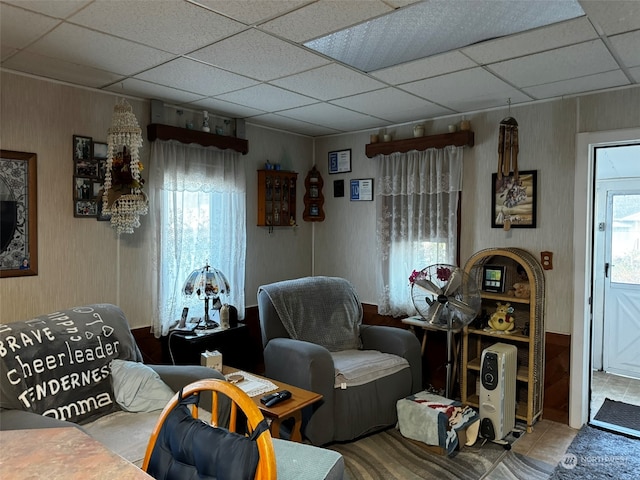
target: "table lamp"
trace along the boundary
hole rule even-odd
[[[185,296],[190,297],[195,293],[200,300],[204,300],[204,309],[205,313],[204,320],[204,325],[197,327],[207,329],[215,327],[214,322],[210,320],[209,313],[209,301],[213,299],[213,309],[219,309],[222,305],[220,298],[221,295],[229,295],[230,291],[230,287],[228,281],[222,272],[215,268],[211,267],[208,264],[203,267],[192,271],[187,278],[183,288],[183,292]]]

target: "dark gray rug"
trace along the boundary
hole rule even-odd
[[[575,480],[580,479],[601,480],[637,480],[640,474],[640,440],[630,438],[598,429],[585,425],[578,433],[569,447],[563,459],[555,469],[551,477],[552,480]]]
[[[594,419],[600,421],[634,430],[640,431],[640,406],[630,404],[606,398],[602,406],[597,413]]]
[[[403,437],[397,429],[392,428],[349,443],[335,444],[328,447],[339,452],[344,456],[347,472],[351,480],[397,480],[450,479],[477,480],[483,478],[494,469],[496,465],[510,453],[500,445],[488,442],[483,447],[481,439],[473,446],[466,446],[450,457],[438,455],[425,450]],[[511,477],[515,478],[531,478],[529,477]],[[543,478],[548,478],[549,472]]]

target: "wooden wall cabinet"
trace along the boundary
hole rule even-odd
[[[321,175],[314,165],[305,178],[305,190],[304,201],[305,209],[303,213],[303,221],[309,221],[316,222],[325,220],[325,216],[323,208],[324,200],[323,191],[323,180]]]
[[[464,270],[482,286],[483,266],[488,265],[496,265],[505,266],[506,278],[505,293],[517,282],[521,281],[517,273],[518,267],[526,273],[530,286],[530,295],[525,298],[519,298],[503,293],[492,293],[481,290],[482,308],[488,314],[494,313],[497,302],[510,303],[514,309],[516,327],[513,333],[507,334],[488,331],[475,323],[463,329],[462,339],[461,382],[461,399],[464,404],[479,407],[481,355],[484,349],[498,342],[515,345],[518,350],[518,365],[516,383],[516,419],[526,421],[528,433],[532,431],[534,423],[541,417],[543,408],[545,359],[545,338],[544,315],[545,291],[543,269],[534,256],[525,250],[514,248],[480,250],[466,262]]]
[[[257,226],[264,226],[272,227],[283,226],[296,226],[296,186],[298,173],[290,171],[272,170],[258,170],[258,211]]]

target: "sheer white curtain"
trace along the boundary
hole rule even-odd
[[[184,282],[191,271],[209,264],[223,272],[229,281],[231,289],[229,303],[237,308],[240,318],[244,317],[245,300],[244,295],[246,236],[246,185],[244,163],[237,152],[193,145],[185,145],[175,141],[155,141],[151,143],[150,180],[150,211],[154,238],[152,243],[155,248],[153,302],[155,312],[151,327],[155,336],[166,335],[170,325],[180,318],[183,306],[190,306],[189,316],[204,316],[204,301],[188,300],[181,294]]]
[[[376,199],[378,264],[379,270],[378,279],[378,310],[380,314],[397,316],[416,314],[410,296],[409,277],[413,270],[419,270],[436,263],[455,264],[457,252],[457,218],[459,195],[462,183],[463,147],[450,147],[377,156]]]

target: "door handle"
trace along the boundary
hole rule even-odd
[[[608,274],[610,265],[607,261],[607,263],[605,263],[605,278],[608,278]]]

